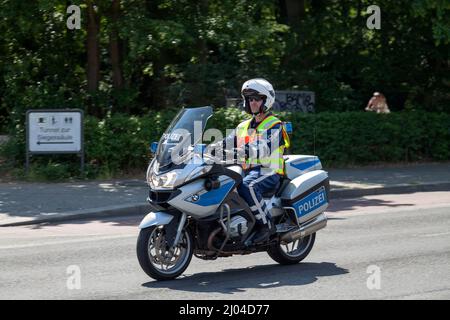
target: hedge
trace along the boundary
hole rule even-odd
[[[411,112],[402,112],[387,114],[378,114],[366,112],[347,112],[343,113],[329,112],[315,114],[293,113],[284,112],[278,115],[283,121],[292,121],[294,131],[291,137],[292,147],[289,152],[295,154],[317,154],[325,166],[344,166],[391,162],[440,161],[450,160],[450,115],[443,113]],[[112,176],[118,173],[135,169],[144,170],[151,156],[148,149],[151,141],[157,141],[178,110],[170,109],[139,117],[117,114],[102,120],[89,116],[85,117],[85,143],[87,176],[93,178],[101,176]],[[25,140],[23,127],[18,129],[8,143],[2,147],[1,152],[7,163],[3,168],[23,168],[25,152]],[[238,109],[216,109],[207,126],[220,129],[225,135],[226,129],[235,128],[238,123],[247,118],[246,114]],[[62,167],[56,164],[63,157],[57,156],[51,158],[40,156],[35,162],[35,166],[55,166],[60,172]],[[66,156],[63,160],[69,161],[71,169],[76,176],[78,160]]]
[[[292,122],[293,128],[291,154],[317,154],[326,166],[338,166],[363,165],[372,163],[395,162],[440,161],[450,160],[450,114],[442,113],[432,113],[411,111],[386,114],[378,114],[370,112],[325,112],[316,114],[294,113],[283,112],[279,114],[280,119]],[[239,111],[232,109],[219,110],[214,124],[223,131],[230,122],[234,126],[247,117]]]

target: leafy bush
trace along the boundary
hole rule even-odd
[[[292,153],[314,153],[320,156],[323,162],[328,165],[349,165],[366,164],[378,162],[404,162],[438,160],[450,160],[450,115],[442,113],[412,112],[405,112],[386,114],[382,114],[355,112],[345,113],[320,113],[316,115],[307,114],[287,114],[286,118],[293,122],[294,128]]]
[[[450,160],[450,115],[445,113],[432,113],[411,111],[387,114],[378,114],[366,112],[327,112],[312,114],[281,112],[279,116],[283,121],[292,121],[294,131],[291,136],[292,146],[290,153],[297,154],[315,154],[320,157],[325,166],[337,166],[360,165],[383,162],[439,161]],[[38,156],[33,157],[32,178],[54,180],[64,179],[69,177],[92,178],[109,178],[121,173],[138,169],[144,171],[151,157],[149,150],[150,143],[158,140],[178,110],[169,109],[159,112],[154,112],[142,117],[117,114],[101,120],[90,116],[85,117],[85,139],[86,165],[84,175],[80,175],[78,159],[73,155]],[[25,160],[25,132],[19,127],[12,139],[1,148],[0,153],[5,159],[4,167],[13,168],[22,168]],[[227,129],[233,129],[248,116],[239,109],[217,109],[208,123],[208,128],[217,128],[225,135]]]
[[[50,162],[46,164],[35,165],[31,166],[29,174],[29,179],[36,181],[61,181],[70,178],[71,174],[69,167],[69,164],[61,163],[56,163]]]

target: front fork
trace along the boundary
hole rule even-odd
[[[169,246],[172,248],[172,249],[176,247],[180,241],[183,230],[184,227],[187,219],[187,214],[183,212],[180,218],[180,221],[177,228],[175,238],[172,245]]]

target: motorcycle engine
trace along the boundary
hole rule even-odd
[[[243,236],[248,230],[248,221],[243,217],[239,215],[238,215],[231,217],[230,224],[230,237],[233,239],[237,239]],[[225,226],[227,226],[227,224],[225,221]]]

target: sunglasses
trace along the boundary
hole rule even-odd
[[[264,99],[262,98],[264,97],[258,96],[249,96],[248,98],[249,102],[253,101],[253,100],[258,102]]]

